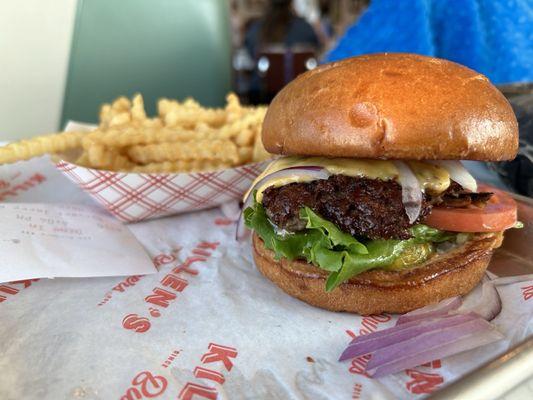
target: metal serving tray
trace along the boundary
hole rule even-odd
[[[530,336],[523,342],[492,360],[448,386],[434,393],[429,399],[434,400],[452,399],[461,400],[484,400],[497,399],[504,395],[533,376],[533,336]],[[515,194],[510,194],[518,203],[518,219],[524,223],[524,229],[510,229],[506,234],[502,247],[496,250],[488,270],[500,276],[513,276],[529,274],[533,274],[533,199]],[[533,393],[529,392],[528,396],[533,396]]]

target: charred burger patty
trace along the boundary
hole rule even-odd
[[[409,239],[411,235],[409,228],[414,224],[410,224],[402,202],[402,188],[397,182],[340,175],[332,175],[327,179],[303,183],[293,183],[279,187],[269,187],[263,193],[263,203],[267,216],[278,228],[291,232],[305,230],[305,221],[300,218],[300,209],[306,206],[329,221],[333,222],[339,229],[356,237],[374,239]],[[449,188],[439,196],[433,197],[429,195],[424,196],[418,221],[422,220],[431,212],[432,204],[463,207],[473,204],[481,206],[490,199],[491,193],[470,193],[453,181]]]

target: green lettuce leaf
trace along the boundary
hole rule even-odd
[[[420,224],[414,226],[410,228],[410,233],[419,243],[430,242],[438,243],[447,241],[455,239],[456,234],[450,232],[444,231],[439,230],[425,225]]]
[[[279,260],[282,257],[292,260],[302,256],[311,249],[314,244],[323,240],[323,236],[317,231],[307,231],[293,234],[289,234],[282,236],[276,233],[274,227],[267,217],[263,206],[255,202],[254,206],[244,210],[244,217],[245,223],[249,228],[254,230],[261,238],[264,242],[267,249],[273,250],[275,254],[275,258]]]
[[[275,227],[268,219],[262,204],[255,202],[253,206],[244,210],[245,224],[256,232],[264,242],[266,248],[274,251],[276,259],[285,258],[292,260],[301,258],[330,273],[326,283],[326,291],[334,290],[338,286],[352,277],[370,269],[388,266],[401,256],[406,249],[424,242],[439,242],[454,239],[455,235],[422,225],[414,226],[411,230],[413,238],[406,240],[375,240],[362,243],[352,236],[342,231],[329,221],[324,219],[305,206],[301,209],[300,218],[306,222],[306,230],[300,232],[281,234],[277,232]]]
[[[368,254],[360,255],[347,254],[345,258],[343,267],[338,271],[331,273],[328,278],[326,284],[326,291],[331,291],[343,282],[358,274],[371,269],[388,266],[397,259],[406,248],[411,246],[415,243],[413,239],[407,240],[375,240],[371,241],[367,244]]]
[[[307,207],[303,207],[300,212],[300,218],[307,221],[306,228],[312,230],[320,230],[324,236],[327,237],[333,246],[342,246],[347,249],[351,250],[356,253],[363,254],[368,254],[368,251],[365,245],[356,240],[352,235],[343,232],[332,223],[320,217],[310,209]]]

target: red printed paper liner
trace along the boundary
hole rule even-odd
[[[175,214],[201,210],[214,207],[232,200],[241,200],[244,194],[249,188],[254,180],[267,165],[268,161],[259,163],[249,164],[233,168],[207,172],[185,173],[131,173],[100,170],[83,167],[61,159],[56,164],[57,168],[64,174],[120,220],[126,222],[136,222]]]

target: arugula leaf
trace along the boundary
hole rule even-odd
[[[253,206],[244,210],[245,224],[256,232],[264,242],[266,248],[272,250],[275,254],[275,259],[286,258],[290,260],[301,258],[330,273],[326,283],[326,291],[334,290],[338,286],[352,277],[370,269],[389,266],[408,249],[421,243],[438,242],[455,239],[455,235],[422,225],[418,225],[411,228],[412,239],[406,240],[373,240],[364,244],[347,233],[343,232],[332,223],[324,219],[305,206],[300,212],[300,218],[306,222],[306,230],[299,232],[282,235],[277,232],[275,226],[268,220],[264,207],[259,203],[255,202]]]

